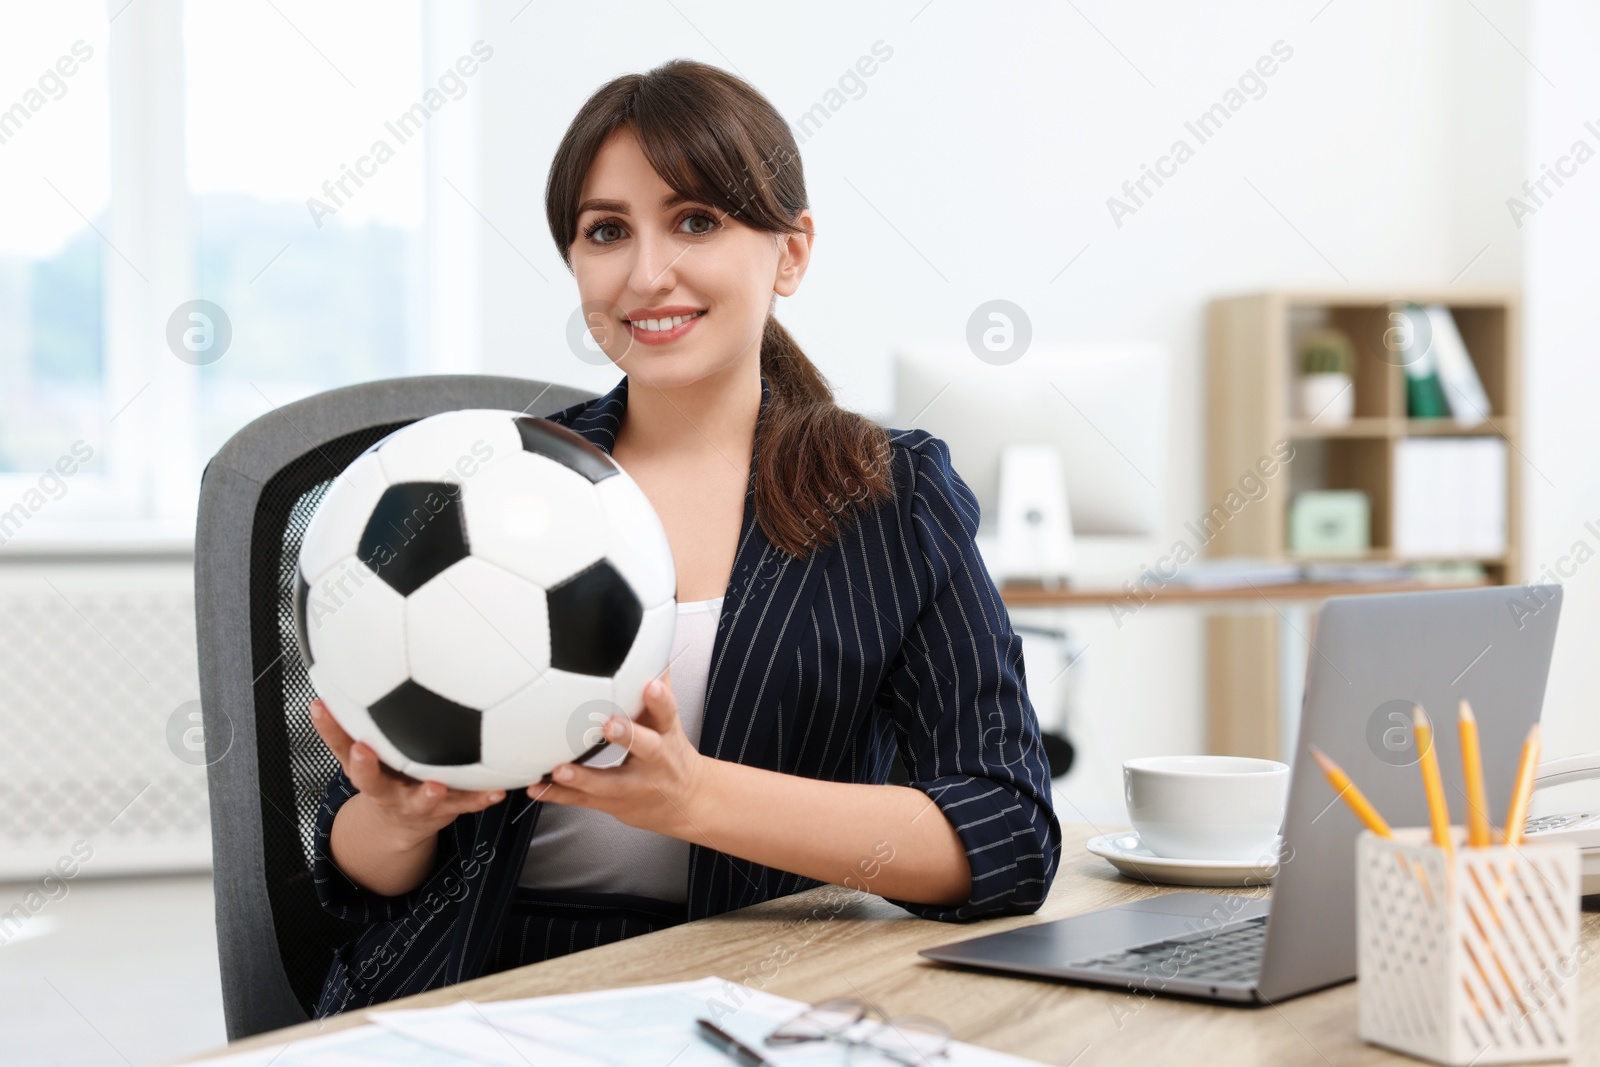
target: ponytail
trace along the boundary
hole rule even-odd
[[[758,520],[769,541],[793,557],[801,558],[841,537],[858,513],[894,496],[889,436],[884,428],[867,418],[836,405],[831,386],[783,326],[769,314],[763,329],[759,366],[772,392],[756,446],[755,504]]]

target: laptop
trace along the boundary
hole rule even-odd
[[[1246,1004],[1269,1003],[1353,979],[1356,975],[1355,843],[1362,826],[1335,794],[1309,754],[1313,744],[1341,765],[1392,826],[1427,826],[1428,812],[1408,723],[1413,701],[1428,711],[1454,821],[1461,822],[1465,798],[1456,722],[1460,698],[1469,699],[1479,724],[1484,775],[1491,803],[1501,811],[1510,795],[1525,733],[1539,719],[1561,602],[1560,585],[1534,585],[1339,597],[1324,601],[1313,632],[1301,716],[1292,763],[1280,861],[1270,901],[1216,893],[1177,892],[1076,916],[920,950],[929,959],[964,967]]]

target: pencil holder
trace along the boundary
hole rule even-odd
[[[1451,855],[1434,845],[1428,828],[1405,828],[1387,839],[1363,830],[1357,841],[1358,1029],[1362,1040],[1443,1064],[1463,1065],[1567,1059],[1577,1051],[1580,888],[1577,850],[1570,844],[1531,844],[1467,848],[1458,829]]]

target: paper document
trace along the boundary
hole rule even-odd
[[[1209,589],[1246,588],[1252,585],[1274,585],[1294,583],[1302,579],[1302,566],[1296,562],[1251,558],[1197,559],[1178,570],[1174,578],[1166,579],[1159,571],[1153,572],[1161,581],[1196,589]]]
[[[374,1009],[368,1025],[212,1061],[222,1067],[373,1067],[384,1065],[543,1067],[607,1067],[648,1063],[687,1067],[728,1067],[735,1061],[697,1036],[695,1018],[706,1017],[777,1064],[840,1067],[851,1062],[844,1045],[819,1040],[790,1046],[765,1046],[764,1035],[809,1005],[714,977],[690,981],[496,1002],[461,1001],[435,1009]],[[1038,1062],[955,1041],[938,1067],[1033,1067]],[[871,1055],[858,1055],[856,1063],[874,1063]]]

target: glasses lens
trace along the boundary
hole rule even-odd
[[[865,1006],[854,1000],[834,1000],[820,1003],[801,1015],[777,1028],[766,1040],[770,1043],[824,1039],[845,1031],[864,1017]]]

